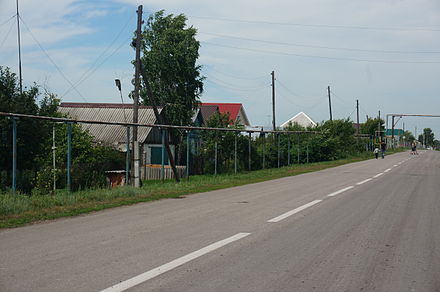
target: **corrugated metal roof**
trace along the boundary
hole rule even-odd
[[[74,119],[83,120],[99,121],[118,122],[127,122],[131,123],[133,120],[133,104],[119,104],[97,103],[60,103],[59,112],[65,114]],[[86,130],[94,137],[96,142],[101,142],[108,145],[112,145],[125,144],[127,139],[126,131],[126,127],[114,125],[81,124],[81,127]],[[139,106],[138,115],[138,122],[141,124],[156,124],[156,119],[152,107],[144,106]],[[151,128],[143,127],[138,127],[138,140],[142,143],[146,140],[151,131]],[[162,112],[162,108],[158,108],[160,114]]]

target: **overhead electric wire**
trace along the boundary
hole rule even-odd
[[[270,87],[269,85],[258,88],[252,89],[246,89],[238,88],[225,84],[221,84],[221,82],[211,80],[213,79],[204,79],[209,83],[211,83],[216,86],[220,86],[219,87],[234,91],[249,92],[258,92],[262,90]]]
[[[37,44],[42,51],[53,65],[64,79],[73,87],[73,85],[72,83],[65,75],[57,65],[52,59],[46,51],[38,41],[20,15],[19,18],[22,22],[26,28],[33,39]],[[75,88],[74,87],[75,90],[86,103],[87,101],[81,93]]]
[[[260,53],[265,53],[279,55],[292,56],[306,58],[324,59],[328,60],[349,61],[358,62],[377,63],[400,64],[440,64],[440,61],[403,61],[381,60],[375,60],[355,58],[333,57],[314,55],[307,55],[294,53],[265,50],[249,48],[246,48],[228,45],[219,44],[203,41],[201,42],[208,45],[240,50],[249,51]]]
[[[5,37],[1,43],[0,42],[0,47],[1,49],[9,36],[10,32],[11,32],[13,27],[14,27],[14,23],[12,22],[8,31],[5,36]]]
[[[223,72],[212,67],[208,69],[211,70],[226,76],[229,77],[237,79],[250,80],[259,80],[264,78],[268,78],[268,75],[263,75],[256,77],[248,77],[232,75],[233,74]]]
[[[0,26],[1,27],[6,24],[17,16],[17,14],[12,15],[8,20],[7,20],[1,23]]]
[[[78,86],[84,81],[87,79],[101,66],[122,47],[122,45],[118,47],[118,49],[114,51],[108,56],[100,63],[98,65],[98,62],[107,52],[115,43],[119,38],[122,33],[127,27],[130,22],[134,17],[134,15],[131,15],[131,16],[112,41],[107,47],[96,59],[87,71],[84,72],[81,76],[74,84],[74,86]],[[63,97],[70,92],[73,88],[71,87],[65,91],[62,96]],[[124,45],[127,40],[124,40]],[[128,39],[132,38],[131,35]]]
[[[210,78],[217,82],[223,83],[228,86],[234,88],[238,90],[247,91],[252,91],[259,90],[263,88],[266,88],[270,85],[266,85],[257,87],[241,87],[223,80],[212,75],[208,76],[207,77],[208,80]]]
[[[237,23],[261,24],[270,25],[295,26],[302,27],[322,28],[331,29],[345,29],[368,30],[372,30],[395,31],[426,31],[439,32],[440,29],[423,27],[414,27],[410,28],[398,27],[392,27],[358,26],[335,25],[323,24],[308,24],[300,23],[280,22],[276,22],[256,20],[242,20],[236,19],[220,18],[204,16],[189,16],[192,18],[205,19],[213,21],[238,22]]]
[[[249,41],[256,42],[271,44],[287,46],[303,47],[308,48],[326,49],[331,50],[353,51],[358,52],[383,53],[392,54],[440,54],[440,51],[412,51],[390,50],[363,49],[357,48],[337,47],[323,46],[304,44],[293,43],[285,42],[281,42],[265,40],[242,37],[212,33],[202,32],[198,33],[209,35],[226,38]]]

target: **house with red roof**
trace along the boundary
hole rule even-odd
[[[204,121],[208,120],[213,113],[217,111],[222,114],[229,113],[231,120],[235,122],[244,126],[250,126],[250,123],[243,106],[241,103],[200,103],[200,112],[203,113],[203,117]]]

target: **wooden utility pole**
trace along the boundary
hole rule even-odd
[[[332,114],[331,101],[331,97],[330,86],[329,85],[327,89],[328,89],[329,106],[330,119],[332,122]]]
[[[355,134],[359,135],[360,131],[359,116],[359,100],[356,100],[356,104],[357,116],[357,133]]]
[[[142,10],[143,6],[139,4],[137,12],[137,25],[135,47],[136,54],[135,65],[135,89],[134,94],[133,117],[133,123],[136,124],[138,123],[138,110],[139,102],[140,80],[140,57],[142,25]],[[139,169],[140,171],[139,162],[139,149],[138,134],[138,130],[137,126],[133,126],[133,141],[132,145],[133,153],[133,168],[132,172],[133,184],[134,187],[140,187],[140,177]]]
[[[272,78],[272,104],[273,118],[272,123],[273,127],[273,131],[276,131],[276,124],[275,107],[275,75],[274,71],[271,72]]]
[[[20,28],[20,24],[19,5],[18,0],[16,2],[16,12],[17,22],[17,26],[18,48],[19,66],[19,82],[20,94],[22,94],[23,93],[22,88],[22,73],[21,54],[21,43]]]

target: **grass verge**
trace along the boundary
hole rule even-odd
[[[63,217],[74,216],[104,209],[167,198],[175,198],[190,194],[204,192],[265,181],[285,177],[316,171],[372,158],[371,153],[364,153],[358,156],[340,160],[297,165],[288,166],[277,169],[269,169],[231,174],[192,176],[188,179],[184,179],[179,183],[170,180],[163,183],[159,181],[146,181],[142,188],[124,187],[112,189],[93,189],[70,193],[60,189],[56,195],[35,196],[4,194],[0,194],[0,228],[9,228],[16,227],[26,224],[46,220],[50,220]]]

